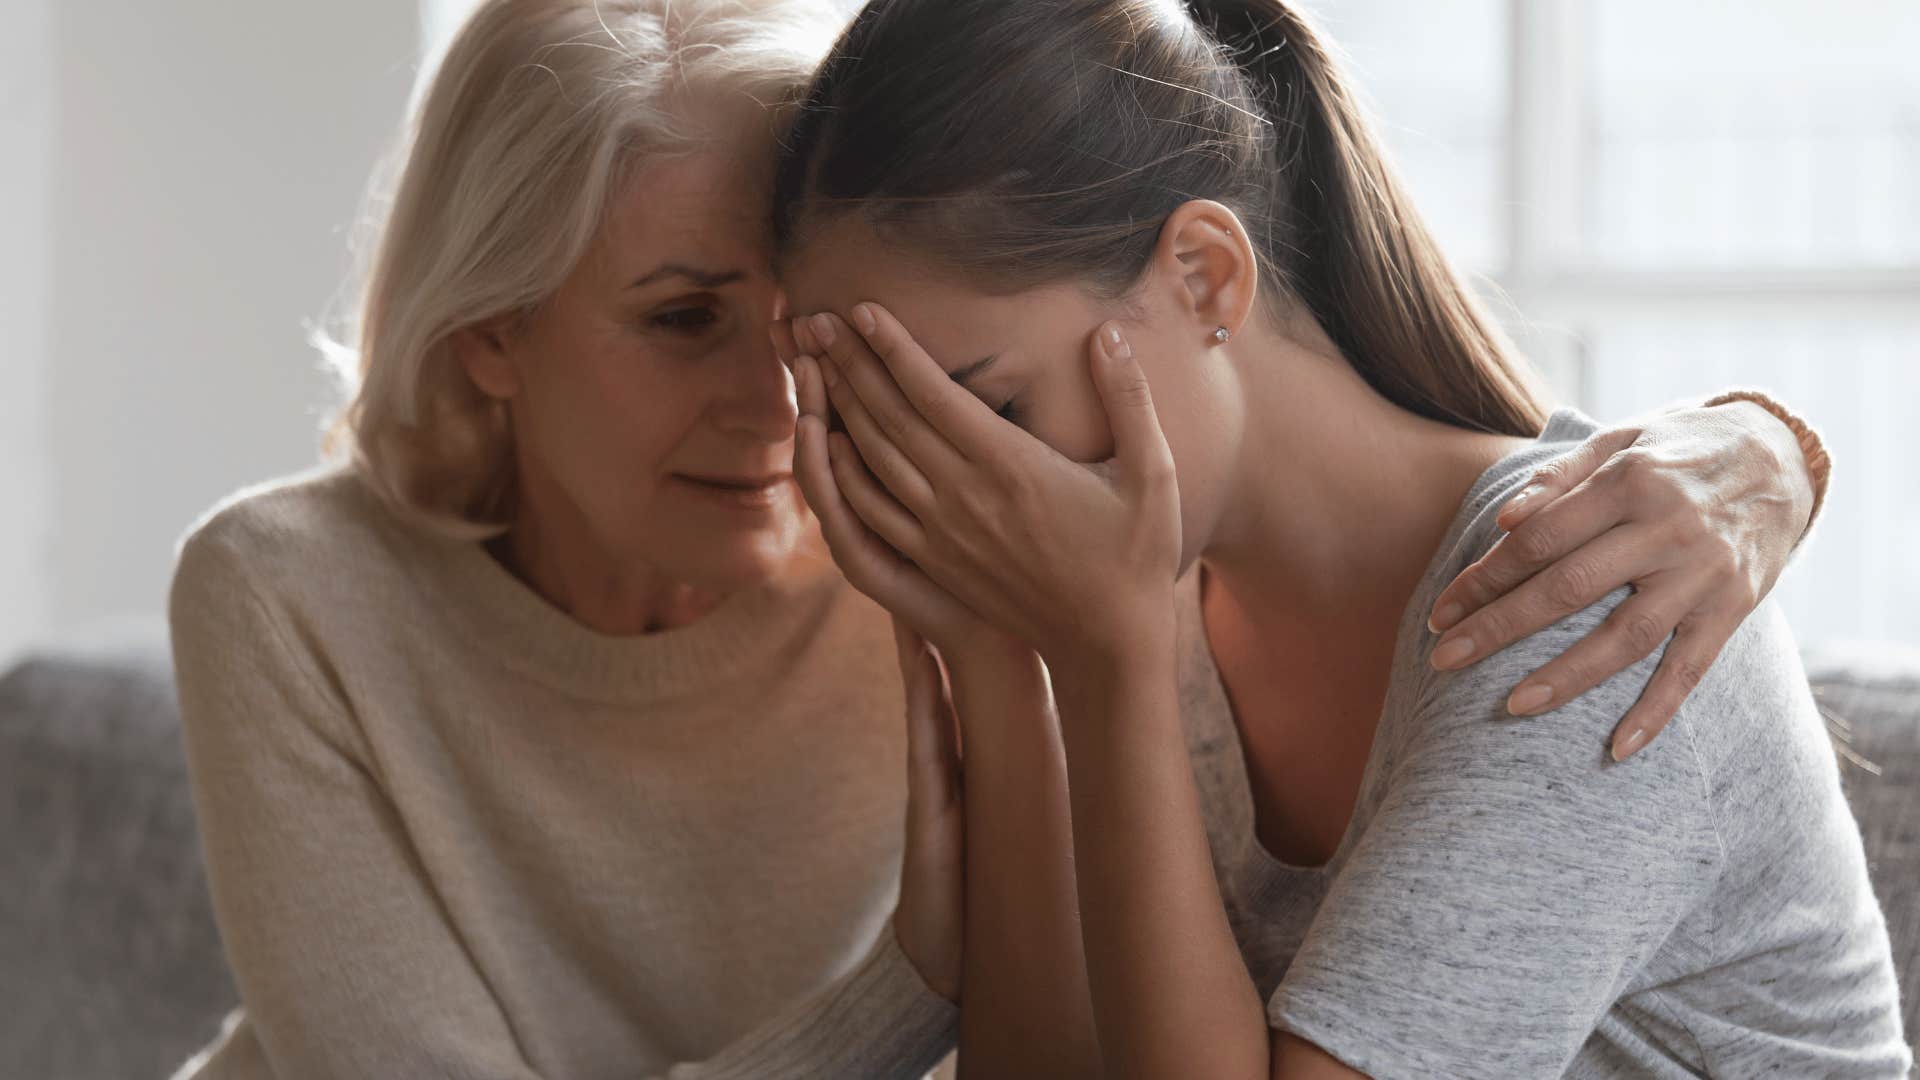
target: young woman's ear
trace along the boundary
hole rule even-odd
[[[1193,200],[1182,205],[1171,214],[1161,231],[1154,256],[1155,268],[1166,272],[1176,306],[1193,320],[1196,331],[1211,341],[1224,341],[1217,331],[1226,330],[1226,338],[1238,333],[1250,315],[1259,292],[1258,259],[1244,227],[1232,209],[1211,200]]]
[[[517,395],[520,389],[520,380],[506,344],[506,323],[500,319],[466,327],[456,331],[451,340],[452,346],[461,365],[476,388],[489,397],[504,401]]]

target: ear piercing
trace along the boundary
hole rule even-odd
[[[1217,344],[1224,344],[1231,340],[1232,332],[1223,325],[1214,331],[1213,337]]]

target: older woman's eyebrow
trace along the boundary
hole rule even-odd
[[[682,278],[701,288],[716,288],[745,279],[745,273],[739,270],[725,271],[710,271],[679,263],[668,262],[632,282],[629,288],[636,288],[648,285],[664,279],[675,277]]]
[[[969,389],[973,389],[969,384],[969,380],[983,373],[999,359],[999,354],[995,354],[948,372],[952,381]]]

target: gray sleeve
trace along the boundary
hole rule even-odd
[[[1433,673],[1426,667],[1431,635],[1399,700],[1414,703],[1382,719],[1380,795],[1342,862],[1296,959],[1268,1004],[1269,1020],[1374,1077],[1425,1075],[1560,1075],[1617,997],[1714,881],[1722,858],[1685,710],[1658,740],[1622,765],[1607,759],[1606,738],[1650,678],[1658,653],[1552,713],[1525,721],[1507,717],[1504,698],[1521,679],[1592,630],[1624,596],[1624,591],[1461,672]]]
[[[250,1024],[275,1077],[455,1076],[510,1080],[539,1080],[521,1052],[507,1017],[446,919],[375,771],[352,716],[270,604],[249,584],[239,555],[202,536],[184,548],[171,591],[171,619],[187,756],[217,922]],[[898,947],[890,923],[860,964],[812,997],[799,1001],[709,1061],[674,1065],[664,1075],[674,1080],[817,1076],[922,1077],[956,1042],[957,1008],[927,987]]]

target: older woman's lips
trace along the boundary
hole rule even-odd
[[[718,503],[744,509],[766,509],[775,506],[784,495],[791,478],[790,472],[755,476],[674,474],[673,479],[688,490]]]

